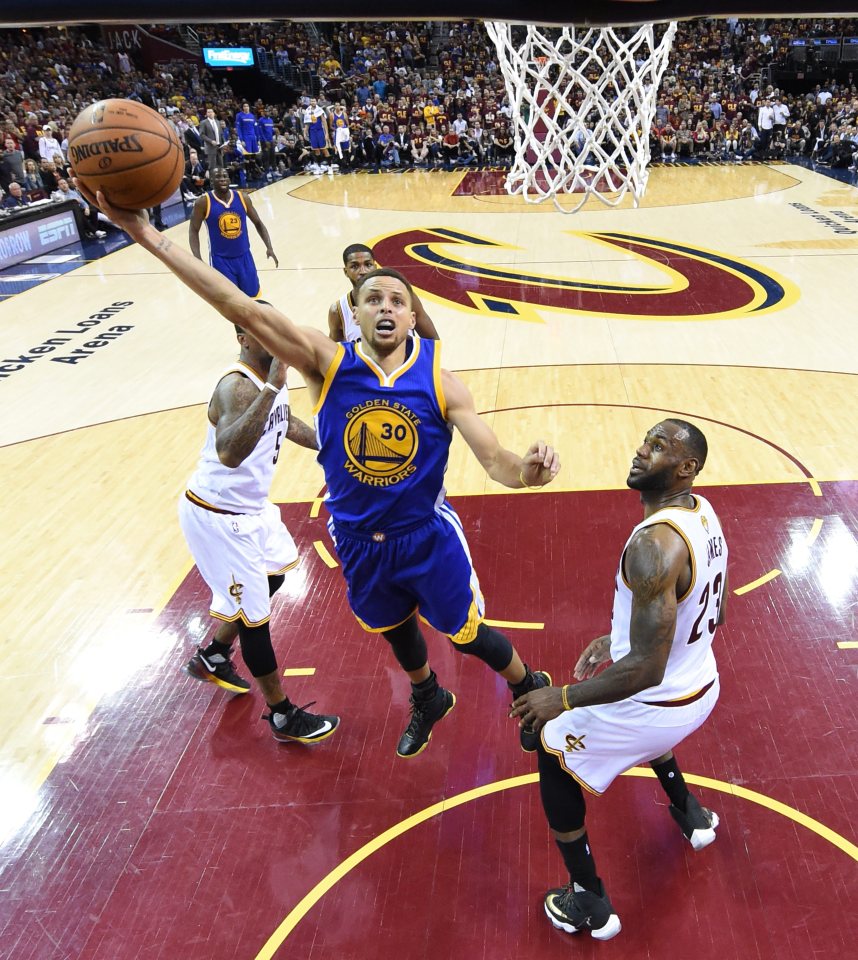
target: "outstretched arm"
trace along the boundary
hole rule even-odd
[[[252,334],[274,356],[299,370],[307,380],[312,392],[320,383],[334,356],[337,346],[318,330],[297,326],[275,307],[252,300],[228,279],[175,244],[149,224],[144,213],[119,209],[111,206],[101,191],[95,196],[75,179],[76,188],[91,202],[95,202],[108,218],[163,263],[187,286],[228,320]]]
[[[471,393],[460,379],[448,371],[442,370],[443,389],[447,405],[447,418],[456,427],[488,474],[492,479],[511,488],[543,486],[551,481],[560,469],[559,456],[551,446],[541,441],[532,444],[526,454],[522,457],[503,447],[492,429],[477,414]]]
[[[266,253],[267,257],[273,259],[275,263],[275,267],[279,269],[279,262],[274,252],[268,230],[261,219],[249,196],[243,195],[246,206],[248,217],[254,225],[266,248]]]

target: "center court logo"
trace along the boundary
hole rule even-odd
[[[387,400],[370,400],[349,410],[343,439],[346,456],[344,467],[348,473],[360,482],[374,486],[388,486],[398,483],[415,472],[416,468],[413,462],[417,452],[419,440],[417,429],[420,421],[413,412],[401,403]]]
[[[479,314],[543,322],[540,311],[553,310],[596,316],[648,320],[734,319],[782,309],[798,300],[798,290],[788,280],[761,266],[716,251],[681,242],[628,233],[567,231],[611,261],[612,279],[599,280],[526,271],[516,264],[520,259],[511,245],[489,238],[439,227],[414,228],[380,238],[371,244],[377,264],[400,270],[423,292],[454,307]],[[505,262],[486,262],[479,254],[489,248],[511,251]],[[640,283],[641,264],[651,279]]]
[[[239,237],[242,231],[241,218],[235,213],[230,211],[221,214],[218,220],[218,225],[221,235],[227,239],[233,240]]]

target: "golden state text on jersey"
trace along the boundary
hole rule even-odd
[[[393,532],[430,518],[445,495],[443,482],[453,430],[446,419],[446,406],[441,385],[440,342],[408,338],[404,363],[387,376],[357,343],[340,344],[328,372],[314,413],[320,448],[318,459],[324,469],[328,490],[326,503],[335,523],[357,530]]]

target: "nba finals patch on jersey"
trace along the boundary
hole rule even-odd
[[[228,209],[218,217],[218,223],[219,231],[224,238],[231,240],[238,238],[242,232],[242,224],[241,219],[238,214]]]
[[[381,399],[373,399],[352,408],[346,412],[347,423],[344,434],[344,445],[347,458],[345,468],[354,478],[365,484],[376,486],[387,486],[395,484],[413,474],[416,469],[413,463],[418,447],[417,427],[421,420],[402,403]]]

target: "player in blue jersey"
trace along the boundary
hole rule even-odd
[[[204,221],[208,229],[211,265],[235,284],[249,297],[260,296],[260,282],[250,249],[247,221],[253,223],[266,248],[267,257],[272,258],[278,268],[279,263],[272,246],[269,234],[249,196],[229,186],[229,176],[223,168],[216,168],[212,175],[213,189],[196,200],[192,213],[189,230],[189,241],[191,252],[198,260],[202,260],[199,236]]]
[[[257,126],[259,137],[259,141],[262,164],[266,172],[271,172],[274,167],[274,156],[275,126],[274,121],[264,106],[263,106],[257,121]]]
[[[250,110],[249,103],[243,102],[241,110],[235,114],[235,128],[237,136],[241,141],[247,154],[256,154],[259,150],[258,133],[256,116]]]
[[[383,635],[412,684],[412,715],[396,749],[401,757],[415,756],[427,746],[434,724],[452,710],[456,697],[441,686],[429,665],[426,644],[417,623],[417,613],[450,638],[459,651],[476,656],[506,679],[514,698],[551,683],[547,674],[528,669],[505,635],[485,624],[483,600],[460,521],[445,497],[443,479],[453,428],[457,428],[491,478],[513,489],[546,485],[559,472],[559,458],[551,446],[537,440],[522,457],[502,447],[492,429],[477,415],[472,396],[462,380],[440,367],[440,342],[408,337],[415,323],[409,282],[395,270],[381,269],[368,274],[358,291],[357,312],[362,334],[361,343],[338,344],[316,329],[296,326],[276,308],[250,300],[218,274],[160,235],[137,213],[102,206],[103,194],[96,201],[106,214],[232,323],[253,334],[270,353],[302,372],[315,405],[319,453],[329,491],[330,528],[346,577],[350,606],[365,629]]]

